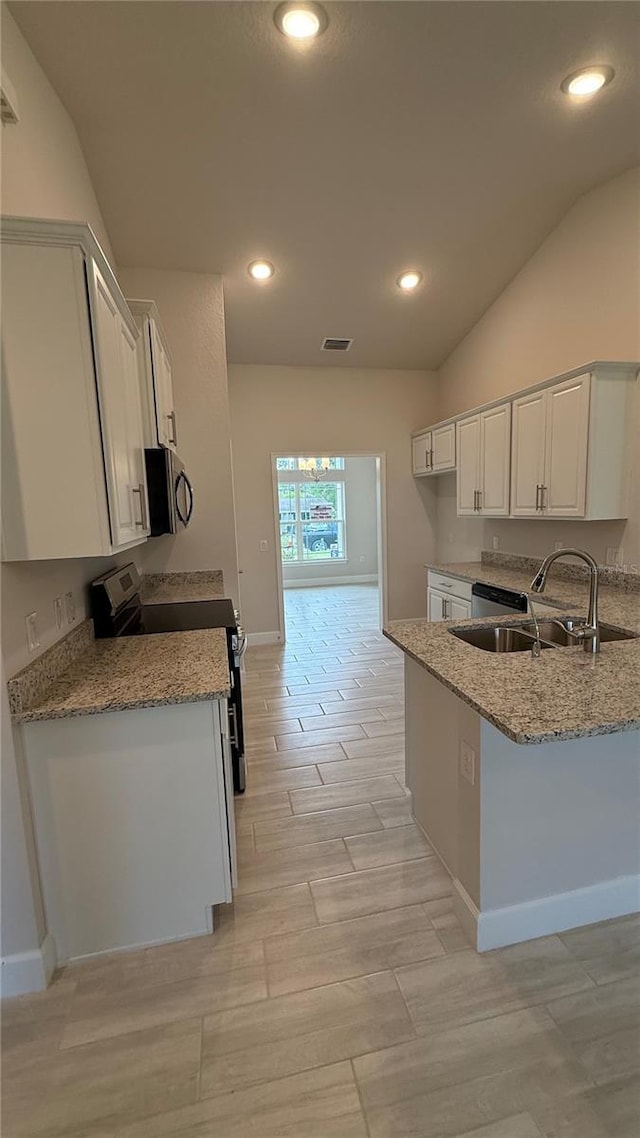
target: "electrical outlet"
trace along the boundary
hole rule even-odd
[[[556,541],[554,544],[554,551],[558,551],[563,549],[564,545],[563,541]]]
[[[364,563],[365,561],[365,555],[360,555],[359,559],[360,563]]]
[[[64,609],[62,596],[58,596],[54,600],[53,604],[56,629],[62,629],[64,622]]]
[[[65,603],[67,623],[72,624],[76,618],[76,610],[74,597],[72,592],[70,591],[65,594]]]
[[[460,775],[472,785],[475,785],[475,752],[471,746],[465,742],[461,740],[460,749],[460,762],[459,767],[460,771]]]
[[[494,535],[492,541],[493,550],[495,551],[499,550],[500,546],[500,539],[498,535]]]
[[[262,539],[259,543],[259,548],[260,552],[267,552],[268,550],[268,541],[264,539]]]
[[[619,566],[623,564],[623,549],[615,547],[607,547],[606,552],[606,564],[612,566]]]
[[[34,611],[26,616],[25,620],[26,626],[27,643],[29,652],[35,651],[40,645],[37,622],[37,613]]]

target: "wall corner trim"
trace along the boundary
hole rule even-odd
[[[57,963],[57,957],[55,943],[52,935],[48,932],[39,948],[3,957],[1,961],[0,990],[2,998],[16,996],[44,990],[49,985]]]

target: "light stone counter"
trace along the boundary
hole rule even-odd
[[[383,631],[390,640],[510,739],[519,744],[532,744],[640,729],[640,639],[603,644],[597,656],[587,655],[580,646],[545,650],[534,660],[528,652],[508,654],[487,653],[453,636],[449,629],[499,623],[514,625],[526,618],[514,615],[510,617],[431,623],[424,619],[391,622]],[[600,621],[640,635],[640,592],[626,581],[626,587],[601,586],[600,592]],[[481,581],[528,592],[533,575],[530,569],[518,569],[483,562],[434,565],[427,567],[469,581]],[[550,577],[544,596],[536,598],[537,610],[544,617],[543,600],[573,615],[585,615],[589,588],[586,581]]]
[[[12,712],[14,720],[22,723],[176,704],[192,703],[227,698],[231,692],[225,629],[201,630],[93,641],[46,689],[33,697],[19,697],[20,675],[13,680]]]
[[[141,598],[144,605],[218,599],[225,596],[222,570],[211,570],[209,571],[193,571],[144,574],[141,585]]]

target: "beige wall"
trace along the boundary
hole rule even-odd
[[[596,359],[640,361],[640,168],[636,168],[586,194],[575,205],[438,371],[439,418],[445,418]],[[491,548],[492,536],[497,535],[502,549],[536,555],[548,552],[556,540],[588,548],[603,562],[607,547],[623,548],[625,563],[640,565],[640,444],[633,477],[632,510],[628,522],[597,523],[459,519],[455,515],[455,479],[451,476],[438,478],[438,557],[448,561],[477,556],[481,548]],[[637,402],[637,437],[640,441],[640,390]]]
[[[151,298],[156,301],[171,352],[179,454],[194,485],[195,497],[193,521],[186,531],[149,540],[139,551],[144,570],[151,571],[223,569],[226,591],[237,601],[238,581],[231,459],[231,438],[224,325],[224,306],[221,277],[216,275],[120,267],[118,277],[126,296],[133,298]]]
[[[345,501],[345,537],[347,561],[330,559],[295,565],[283,563],[283,579],[286,586],[300,582],[311,583],[319,579],[329,581],[335,578],[345,581],[353,577],[377,577],[378,544],[377,473],[375,457],[345,457],[344,483]]]
[[[386,455],[386,510],[389,616],[395,618],[423,615],[425,609],[424,564],[435,552],[435,488],[412,478],[409,433],[434,419],[436,404],[435,378],[430,372],[230,365],[229,376],[242,616],[249,632],[273,632],[278,629],[277,552],[271,473],[271,454],[330,454],[354,453]],[[260,539],[269,541],[267,553],[259,552]]]

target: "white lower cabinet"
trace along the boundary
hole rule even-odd
[[[5,219],[2,236],[3,288],[2,465],[3,559],[13,561],[106,556],[137,545],[149,535],[147,493],[144,461],[139,379],[136,360],[138,331],[110,268],[88,226],[28,219]]]
[[[471,584],[447,575],[429,571],[427,579],[427,620],[434,622],[452,619],[460,620],[471,618]]]
[[[233,784],[228,738],[226,701],[212,701],[98,714],[23,724],[22,729],[48,932],[54,936],[59,962],[96,953],[153,944],[212,932],[212,905],[231,901],[235,867]]]

